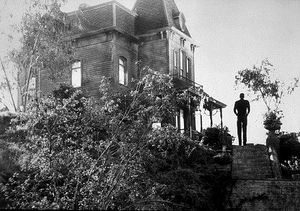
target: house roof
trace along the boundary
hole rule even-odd
[[[131,35],[135,34],[134,33],[134,19],[136,15],[135,13],[114,0],[112,1],[106,2],[95,6],[81,5],[78,10],[68,13],[68,18],[71,23],[72,34],[83,34],[106,29],[112,29],[113,26],[116,30],[120,30]],[[124,24],[118,21],[121,15],[124,19],[128,20],[128,16],[132,18],[125,24],[132,25],[132,30],[124,30]],[[123,14],[120,14],[119,10],[123,10]],[[117,6],[117,10],[113,7]]]
[[[174,27],[178,29],[188,36],[191,37],[189,32],[185,24],[185,19],[182,13],[178,9],[178,8],[173,0],[137,0],[132,10],[137,13],[136,24],[136,34],[144,34],[151,30],[168,27]]]
[[[94,6],[81,5],[78,10],[68,13],[69,20],[71,21],[71,25],[72,34],[83,34],[102,29],[114,27],[132,36],[145,34],[149,32],[157,29],[174,27],[189,37],[191,37],[189,32],[185,24],[185,19],[183,14],[178,9],[174,1],[175,0],[137,0],[132,11],[128,9],[115,0],[114,0]],[[122,22],[121,19],[126,19],[126,23]],[[119,9],[115,10],[114,5]],[[119,12],[121,9],[123,12]]]
[[[204,108],[209,110],[213,110],[218,109],[225,108],[227,105],[221,102],[210,96],[205,92],[203,93],[206,98],[205,97],[204,104]]]

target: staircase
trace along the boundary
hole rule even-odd
[[[274,174],[273,174],[271,165],[268,153],[268,148],[264,145],[260,145],[248,144],[245,146],[233,146],[233,152],[232,175],[232,179],[263,179],[274,178]]]

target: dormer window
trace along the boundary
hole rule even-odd
[[[185,18],[182,12],[180,12],[176,17],[175,15],[174,20],[178,23],[176,24],[179,29],[184,32],[185,20]]]
[[[183,13],[180,12],[179,17],[179,24],[182,31],[184,31],[185,18],[183,14]]]

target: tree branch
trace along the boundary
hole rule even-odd
[[[6,71],[6,70],[3,64],[2,59],[0,59],[1,64],[3,72],[4,72],[5,78],[9,92],[11,99],[14,109],[15,113],[17,110],[17,109],[14,98],[13,97],[11,86],[9,79],[8,81],[8,77]]]

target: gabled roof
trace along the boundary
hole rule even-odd
[[[189,32],[185,24],[185,20],[183,15],[178,9],[174,1],[175,0],[137,0],[134,6],[133,11],[137,13],[136,24],[136,33],[138,35],[147,33],[149,31],[161,28],[170,27],[174,27],[178,29],[188,36],[191,37]],[[180,25],[179,21],[180,17],[182,21],[182,25]]]

